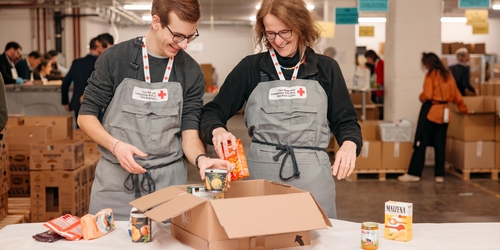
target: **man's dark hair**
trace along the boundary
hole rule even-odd
[[[59,53],[55,50],[51,50],[46,53],[48,54],[52,57],[57,56]]]
[[[20,48],[22,49],[20,45],[16,42],[12,42],[14,41],[7,43],[6,48],[5,46],[5,51],[9,50],[10,48],[14,48],[16,50]]]
[[[375,61],[380,58],[376,53],[376,52],[372,50],[369,50],[365,52],[364,56],[367,58],[371,58]]]
[[[89,45],[89,49],[94,50],[97,48],[96,42],[98,39],[96,36],[94,39],[93,37],[90,41]]]
[[[41,54],[37,51],[31,51],[33,52],[29,53],[28,57],[32,57],[36,59],[41,58]]]
[[[97,38],[101,43],[104,48],[106,48],[111,45],[114,45],[114,39],[112,35],[108,33],[104,33],[99,35],[98,34]]]

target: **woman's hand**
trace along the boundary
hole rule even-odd
[[[214,147],[215,150],[217,154],[220,159],[225,159],[224,155],[225,156],[228,157],[229,149],[228,142],[230,142],[233,149],[235,150],[237,149],[236,138],[233,134],[227,131],[224,128],[220,127],[215,129],[212,132],[213,137],[212,140]]]
[[[355,168],[356,156],[356,144],[351,141],[344,141],[338,152],[336,153],[335,157],[335,161],[332,167],[332,172],[333,176],[337,176],[339,180],[343,179],[351,174]]]

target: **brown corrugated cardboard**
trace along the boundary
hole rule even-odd
[[[450,43],[450,51],[451,53],[449,54],[454,54],[457,52],[455,51],[461,48],[465,46],[464,45],[462,42],[453,42],[455,43]]]
[[[367,104],[365,107],[365,119],[368,120],[378,120],[379,118],[379,111],[378,107],[374,104]],[[362,105],[358,104],[355,104],[354,106],[356,110],[358,116],[358,120],[361,120],[362,118]]]
[[[30,144],[31,148],[30,153],[30,170],[73,170],[83,165],[84,161],[84,140],[72,140],[66,139],[64,140],[58,140],[34,143]]]
[[[45,222],[51,219],[68,213],[78,216],[83,216],[81,207],[80,206],[82,198],[80,189],[82,188],[81,186],[82,170],[85,168],[81,168],[71,171],[58,170],[50,171],[30,171],[31,191],[31,202],[32,222]]]
[[[456,159],[455,166],[461,169],[491,169],[495,167],[495,143],[492,141],[471,141],[455,140],[455,150],[454,154]]]
[[[359,155],[356,160],[356,169],[362,170],[369,169],[382,169],[382,141],[363,141],[363,146]]]
[[[448,128],[448,136],[467,141],[476,141],[480,140],[491,141],[495,140],[495,129],[494,125],[495,119],[494,115],[495,109],[495,97],[490,97],[477,96],[473,97],[464,97],[464,103],[468,106],[469,114],[464,114],[460,113],[455,105],[451,105],[451,109],[453,112],[451,121]]]
[[[10,169],[8,161],[8,157],[6,152],[2,152],[1,154],[0,152],[0,194],[8,193],[8,192],[10,188]]]
[[[154,193],[130,202],[131,205],[143,211],[153,208],[144,214],[156,221],[164,221],[172,217],[171,230],[183,230],[194,236],[191,237],[183,237],[179,240],[187,240],[183,243],[196,247],[193,239],[204,242],[204,249],[218,249],[211,244],[223,244],[233,242],[250,242],[253,237],[261,238],[265,242],[266,237],[327,228],[331,223],[310,193],[293,187],[265,180],[249,180],[231,183],[231,187],[225,194],[225,199],[213,200],[205,200],[201,198],[187,193],[187,185],[181,186],[174,186],[159,190]],[[278,242],[272,241],[277,244],[271,247],[282,247],[292,245],[299,246],[298,242]],[[238,249],[250,249],[251,245],[239,245]]]
[[[409,165],[413,151],[413,144],[410,142],[382,142],[382,169],[408,169]]]
[[[96,155],[94,154],[100,155],[100,152],[98,150],[98,144],[96,142],[90,141],[85,141],[84,144],[84,154],[87,155]]]
[[[11,172],[14,173],[25,173],[29,174],[29,165],[30,151],[14,151],[12,150],[8,152],[8,153],[10,168]]]
[[[379,140],[381,139],[380,134],[380,130],[378,125],[378,121],[361,121],[363,122],[359,122],[359,124],[361,128],[362,136],[363,140],[371,141],[374,140]]]
[[[10,177],[11,181],[11,185],[10,189],[8,193],[10,198],[11,197],[30,197],[30,174],[29,172],[21,173],[12,173],[11,171],[11,175]]]
[[[497,141],[495,144],[495,165],[497,169],[500,169],[500,141]]]
[[[69,115],[65,116],[29,116],[25,118],[25,125],[32,126],[53,126],[52,133],[52,139],[56,140],[61,139],[71,139],[73,134],[73,116]]]
[[[455,165],[455,160],[454,151],[455,153],[454,147],[455,145],[454,140],[456,140],[452,137],[447,137],[446,142],[446,147],[445,156],[446,162],[450,163],[451,165]]]
[[[6,126],[17,126],[24,125],[25,114],[9,114]]]
[[[89,141],[93,141],[90,138],[83,130],[79,129],[75,129],[74,131],[73,129],[73,135],[72,139],[75,140],[80,140]]]
[[[500,141],[500,96],[496,96],[498,97],[495,97],[495,106],[496,110],[494,115],[495,117],[495,141]],[[499,90],[500,92],[500,87]]]
[[[24,126],[17,126],[9,127],[8,132],[8,144],[9,150],[18,151],[30,151],[30,143],[34,142],[52,140],[52,126]]]
[[[443,55],[450,54],[454,54],[451,51],[451,44],[449,43],[442,43],[442,53]]]
[[[355,92],[350,94],[351,100],[355,106],[357,104],[361,105],[362,103],[362,96],[364,93],[365,97],[365,100],[366,104],[373,104],[372,100],[371,99],[371,93],[369,92]]]
[[[1,139],[0,140],[0,152],[6,151],[7,152],[9,151],[8,144],[8,131],[7,133],[8,128],[6,127],[4,127],[0,132]]]
[[[8,197],[7,193],[0,193],[0,220],[4,219],[7,216],[8,212]]]
[[[472,53],[477,54],[484,54],[486,53],[485,44],[486,43],[477,43],[475,44],[474,45],[474,52]]]

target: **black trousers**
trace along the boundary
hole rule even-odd
[[[414,149],[409,168],[408,174],[421,177],[425,162],[425,151],[431,140],[434,144],[435,156],[435,176],[444,176],[445,170],[445,163],[446,141],[446,136],[448,124],[439,124],[426,120],[423,125],[424,126],[422,134],[420,141],[415,143]]]

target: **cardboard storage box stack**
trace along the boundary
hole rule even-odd
[[[144,214],[157,222],[161,222],[171,218],[171,234],[180,241],[196,249],[269,249],[309,245],[311,240],[310,230],[325,229],[332,224],[329,219],[316,202],[310,193],[293,187],[265,180],[249,180],[230,183],[231,187],[225,194],[225,199],[207,200],[187,193],[187,185],[181,186],[174,186],[162,189],[131,202],[130,204],[142,211],[150,210]]]
[[[30,159],[31,203],[32,221],[37,222],[42,222],[69,213],[78,216],[83,216],[88,205],[86,202],[86,192],[84,189],[88,187],[89,177],[89,169],[87,165],[84,165],[83,140],[74,140],[64,139],[62,140],[56,140],[36,142],[30,144]]]
[[[495,117],[495,157],[495,167],[500,170],[500,92],[499,94],[495,99],[495,110],[496,110],[494,115]]]
[[[84,154],[87,155],[92,155],[97,154],[95,155],[100,155],[100,153],[98,150],[98,144],[96,143],[92,140],[90,138],[84,131],[80,129],[76,129],[72,131],[74,140],[84,140]]]
[[[7,147],[8,136],[6,136],[6,130],[9,128],[4,128],[0,133],[0,173],[0,221],[7,216],[8,208],[8,192],[10,188],[10,170],[7,152],[8,145]]]
[[[459,169],[493,169],[495,166],[495,97],[490,97],[476,96],[474,97],[464,97],[464,101],[469,110],[469,114],[461,114],[455,106],[451,104],[452,116],[448,129],[448,140],[447,151],[452,157],[448,156],[446,157],[452,165]]]
[[[6,127],[11,126],[15,126],[24,125],[25,114],[8,114],[8,118],[7,122]]]
[[[362,103],[363,93],[365,96],[366,119],[367,120],[378,120],[379,118],[379,110],[377,106],[372,102],[371,97],[371,93],[369,92],[356,92],[350,94],[351,100],[352,101],[358,115],[358,119],[361,120],[362,110]]]
[[[396,124],[388,122],[379,122],[382,144],[382,168],[399,171],[408,169],[413,151],[413,144],[412,142],[414,134],[413,133],[414,125],[405,120],[400,123],[402,124]]]

